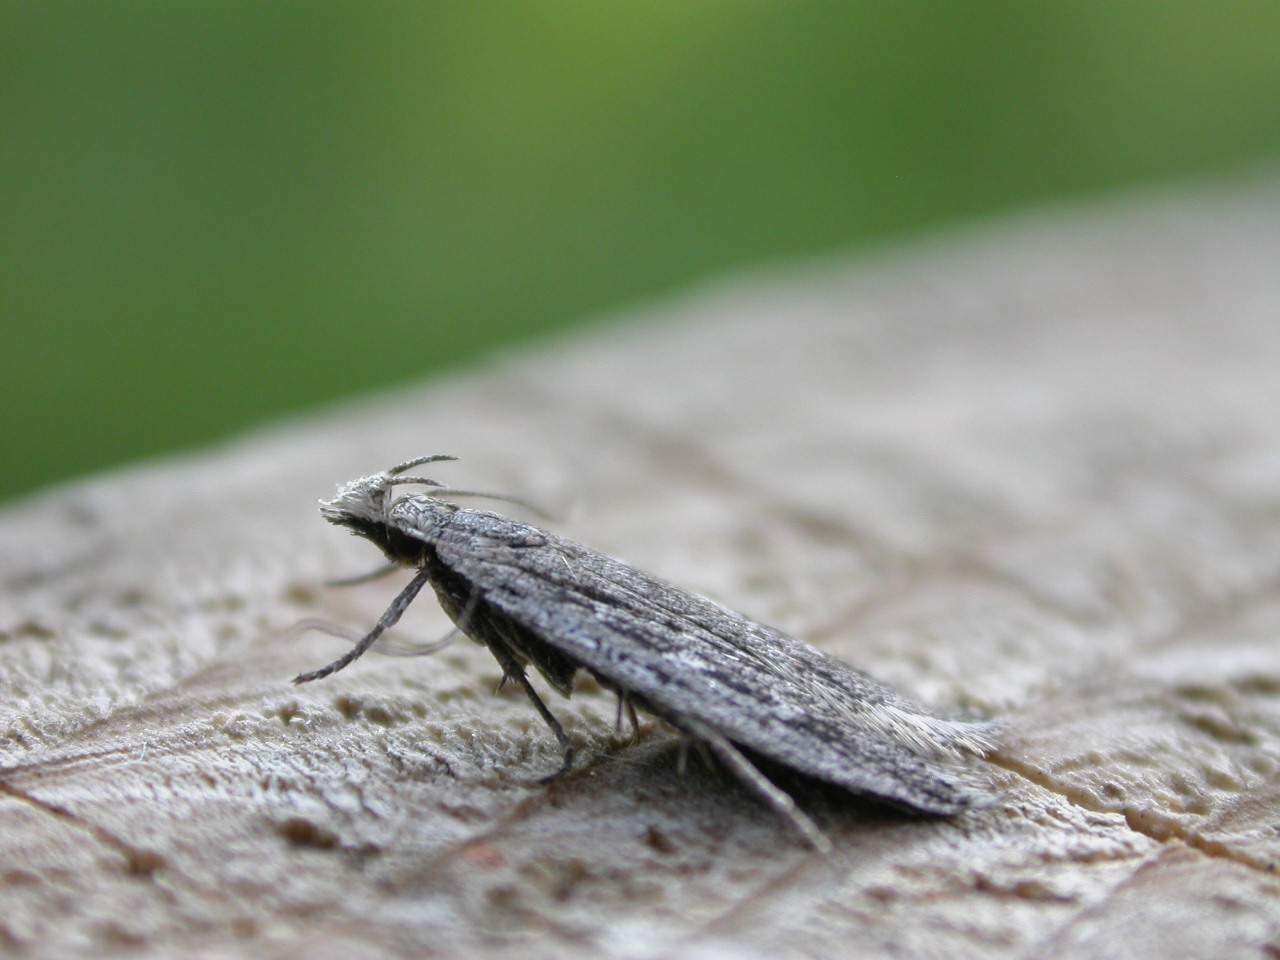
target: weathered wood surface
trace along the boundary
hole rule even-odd
[[[1262,957],[1280,952],[1280,614],[1280,192],[1252,187],[1030,218],[861,260],[731,282],[637,313],[634,320],[439,383],[296,421],[213,451],[60,489],[0,513],[0,945],[18,956],[347,957]],[[921,821],[821,795],[804,801],[837,846],[825,860],[724,774],[696,765],[680,776],[670,732],[649,721],[634,744],[612,740],[613,699],[596,689],[552,704],[589,760],[561,784],[539,785],[558,757],[553,740],[515,689],[494,694],[499,671],[485,652],[464,642],[430,659],[367,658],[333,679],[294,689],[288,678],[335,656],[343,641],[287,629],[304,616],[369,626],[398,583],[326,590],[320,581],[377,565],[374,549],[322,523],[314,503],[337,483],[433,451],[466,458],[434,469],[451,482],[521,494],[565,516],[556,529],[798,634],[940,708],[978,710],[1008,723],[1005,745],[987,772],[1001,802],[953,820]],[[400,637],[434,639],[445,623],[426,597],[408,616]]]

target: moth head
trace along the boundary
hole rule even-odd
[[[426,463],[457,459],[447,455],[435,455],[409,460],[388,470],[354,480],[339,486],[336,495],[330,500],[321,500],[321,514],[331,522],[359,529],[386,524],[391,491],[398,484],[423,484],[435,487],[443,486],[436,481],[421,477],[408,477],[403,475],[407,470]]]

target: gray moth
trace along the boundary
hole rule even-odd
[[[870,677],[796,639],[568,539],[498,513],[462,507],[448,499],[471,494],[405,472],[452,456],[420,457],[341,486],[333,500],[321,501],[323,517],[378,545],[390,563],[376,573],[407,566],[418,571],[372,629],[347,654],[323,668],[295,677],[294,683],[310,682],[341,670],[368,650],[428,583],[457,629],[492,652],[507,679],[519,684],[556,737],[564,756],[554,779],[571,769],[575,752],[563,728],[538,695],[525,672],[531,665],[559,695],[571,696],[575,675],[584,670],[619,697],[619,717],[638,708],[660,718],[708,750],[750,789],[791,822],[818,850],[830,850],[829,842],[789,795],[758,769],[760,759],[848,791],[924,814],[950,816],[986,801],[972,782],[963,761],[994,749],[993,724],[936,716]],[[436,490],[395,496],[395,486],[421,483]]]

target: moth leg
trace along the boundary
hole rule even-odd
[[[714,771],[715,766],[706,742],[683,733],[680,741],[677,762],[677,773],[682,776],[686,773],[689,753],[691,747],[695,750],[707,769]]]
[[[614,731],[614,737],[620,737],[622,732],[624,705],[626,701],[626,696],[623,692],[618,692],[617,697],[616,713]]]
[[[522,687],[532,704],[554,734],[562,751],[563,759],[560,768],[552,774],[539,780],[540,783],[550,783],[561,778],[571,770],[575,757],[575,749],[563,728],[539,696],[521,665],[506,647],[497,643],[489,643],[489,648],[503,669],[502,683],[509,678],[514,680]]]
[[[622,691],[617,692],[617,710],[614,731],[614,737],[621,737],[623,726],[624,710],[630,724],[631,730],[631,741],[635,740],[639,732],[639,720],[630,695]]]
[[[383,633],[398,621],[407,607],[430,579],[430,569],[424,566],[393,601],[369,633],[364,636],[348,653],[324,667],[295,677],[292,682],[299,684],[322,678],[342,669],[365,653]]]
[[[342,587],[358,585],[378,579],[401,568],[399,563],[387,563],[369,572],[348,577],[326,580],[323,586],[330,587]]]
[[[708,770],[714,770],[715,768],[710,751],[706,742],[700,740],[693,741],[694,748]]]
[[[551,783],[566,775],[572,768],[575,757],[575,750],[563,728],[538,695],[522,670],[516,678],[524,689],[536,709],[553,732],[563,753],[562,763],[559,769],[550,775],[540,779],[541,783]]]
[[[466,604],[459,616],[454,621],[456,630],[470,636],[469,629],[482,597],[481,591],[474,588],[467,599]]]
[[[743,784],[794,826],[817,852],[824,855],[831,855],[832,844],[821,832],[812,819],[799,809],[793,798],[773,783],[758,770],[735,745],[721,735],[701,724],[695,724],[685,721],[685,725],[728,767]]]

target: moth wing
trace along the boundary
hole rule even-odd
[[[458,511],[448,531],[435,530],[431,539],[441,561],[480,589],[484,599],[525,630],[624,691],[638,695],[654,712],[679,728],[685,717],[772,761],[855,792],[870,794],[923,812],[951,814],[972,805],[976,797],[954,763],[960,753],[989,750],[984,725],[936,718],[871,678],[797,640],[576,543],[510,519],[478,511]]]

